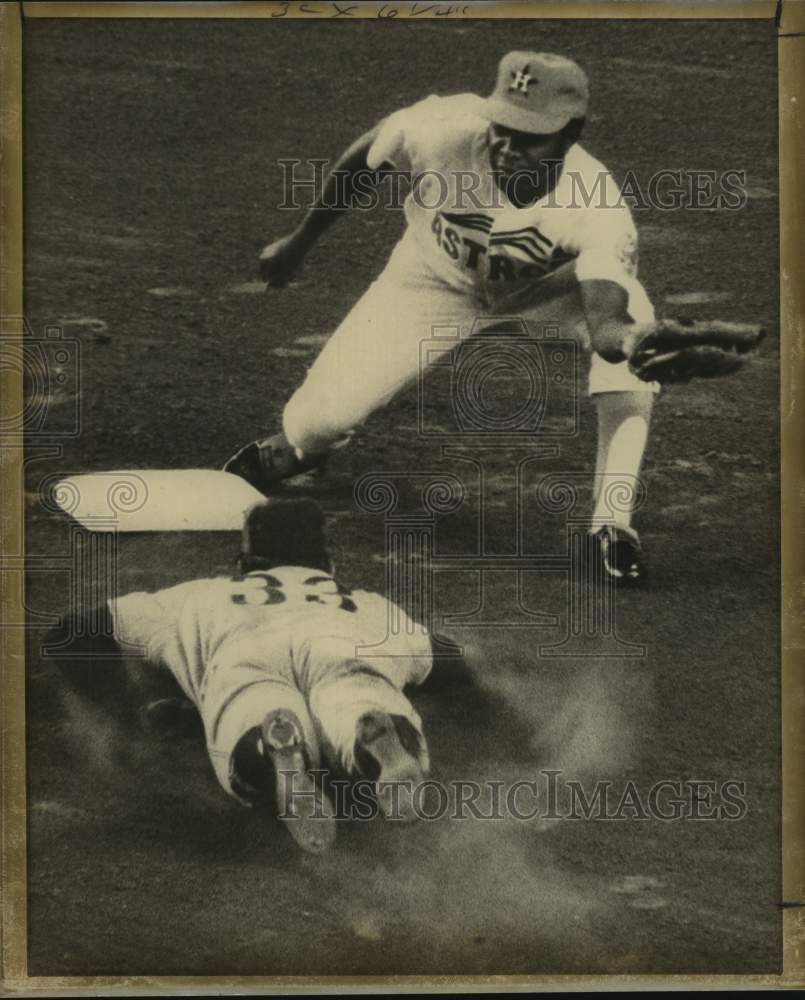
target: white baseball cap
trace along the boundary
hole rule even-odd
[[[573,61],[555,54],[524,51],[514,51],[506,54],[500,61],[496,85],[492,94],[481,102],[481,113],[491,121],[515,130],[535,134],[547,134],[559,131],[572,119],[585,117],[589,98],[588,81],[585,72]]]

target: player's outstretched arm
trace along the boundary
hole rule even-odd
[[[730,375],[738,371],[763,340],[765,332],[760,324],[711,320],[685,322],[670,318],[640,324],[632,322],[627,311],[627,292],[616,283],[602,280],[580,281],[582,297],[592,348],[606,360],[612,362],[628,361],[630,369],[644,382],[683,383],[695,377],[712,378]]]
[[[49,631],[45,637],[42,648],[43,655],[55,665],[66,688],[96,704],[110,705],[120,700],[126,686],[126,675],[123,651],[114,635],[113,621],[108,605],[82,612],[75,612],[65,616],[60,624]]]
[[[315,204],[306,212],[298,226],[289,234],[266,246],[260,255],[259,268],[261,278],[273,287],[281,287],[287,282],[319,237],[354,203],[356,198],[367,193],[367,188],[377,186],[383,170],[370,170],[366,158],[380,128],[380,124],[354,141],[335,163]]]
[[[112,720],[124,725],[136,725],[153,734],[190,730],[195,723],[195,713],[186,711],[190,705],[168,667],[130,656],[115,637],[114,618],[108,604],[84,612],[67,615],[59,625],[49,631],[43,644],[42,653],[57,669],[65,690],[83,703],[99,709]]]
[[[621,285],[612,280],[585,280],[579,283],[586,322],[590,337],[592,349],[609,362],[621,362],[628,359],[634,344],[641,334],[649,328],[645,324],[634,324],[628,313],[628,294]]]

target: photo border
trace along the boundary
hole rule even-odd
[[[26,834],[24,629],[0,627],[0,773],[3,777],[0,804],[0,984],[4,995],[84,995],[89,990],[128,996],[159,991],[169,994],[340,992],[455,992],[684,987],[789,987],[805,984],[805,802],[802,785],[805,768],[805,655],[801,624],[805,615],[805,554],[802,498],[805,494],[805,365],[802,236],[805,231],[805,175],[796,168],[805,158],[803,107],[805,96],[805,3],[794,0],[700,0],[690,3],[621,0],[497,3],[371,2],[341,1],[340,6],[356,7],[351,16],[365,18],[465,18],[763,19],[774,20],[778,28],[780,216],[782,614],[781,715],[783,766],[782,813],[782,918],[783,974],[777,975],[303,976],[222,976],[28,977],[26,962]],[[335,18],[336,3],[311,1],[286,3],[0,3],[0,175],[0,315],[22,317],[22,21],[28,18]],[[24,606],[22,446],[0,448],[0,544],[0,622],[17,619]],[[22,413],[22,380],[8,386],[0,405],[3,418]]]

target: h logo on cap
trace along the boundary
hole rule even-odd
[[[528,94],[528,86],[534,79],[528,72],[529,66],[525,65],[522,70],[511,71],[511,75],[513,80],[509,87],[510,91],[520,92],[526,95]]]
[[[480,105],[481,114],[490,121],[516,131],[539,135],[558,132],[573,118],[586,118],[588,99],[588,82],[585,74],[576,63],[560,55],[517,50],[508,53],[500,60],[494,92]]]

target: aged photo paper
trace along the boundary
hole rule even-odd
[[[410,991],[790,986],[803,983],[802,754],[802,91],[805,8],[801,2],[307,3],[0,4],[3,79],[0,325],[2,504],[2,977],[4,994]]]

